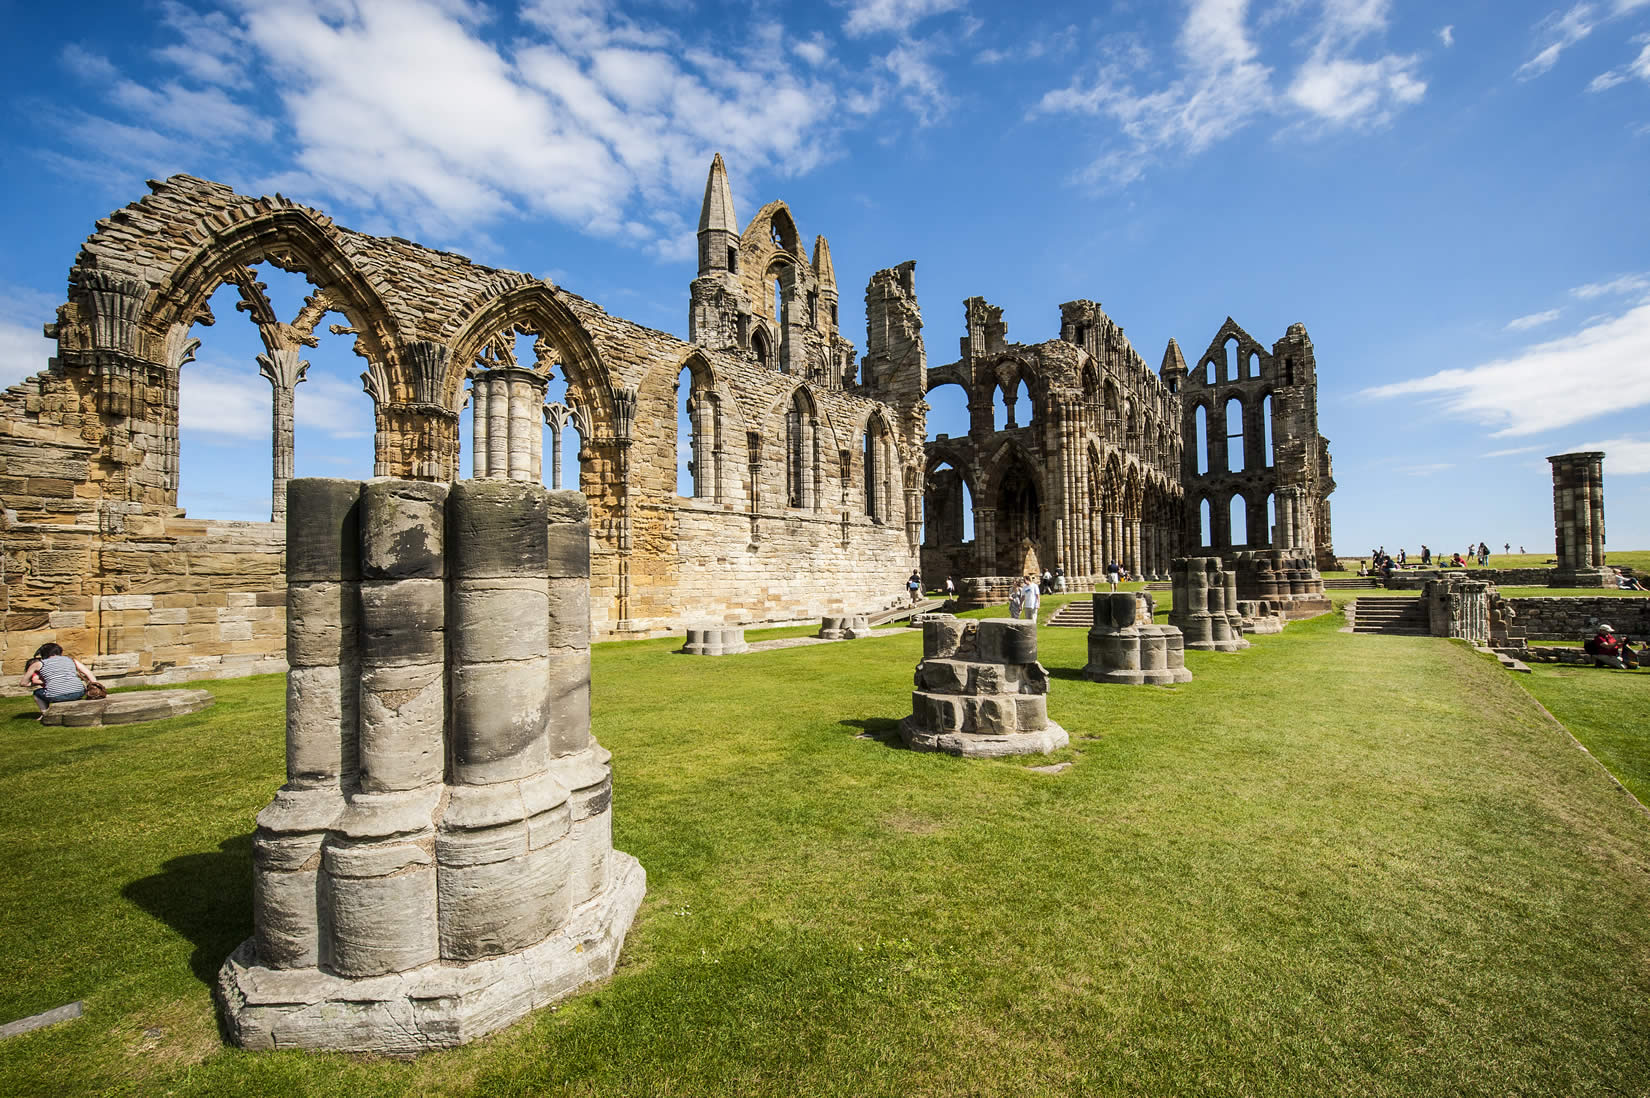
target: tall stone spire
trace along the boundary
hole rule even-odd
[[[738,236],[739,232],[734,205],[723,159],[718,152],[714,157],[707,179],[698,231],[701,235],[710,230],[725,232]]]
[[[822,290],[836,291],[836,281],[828,243],[822,234],[816,237],[812,264],[813,268]]]

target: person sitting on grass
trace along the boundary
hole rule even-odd
[[[88,684],[102,686],[93,673],[81,662],[65,655],[60,645],[49,642],[42,645],[26,664],[23,685],[33,687],[33,696],[42,715],[52,703],[79,700],[85,697]]]
[[[1622,651],[1622,643],[1615,635],[1612,627],[1608,624],[1600,624],[1594,637],[1584,644],[1583,648],[1593,659],[1594,666],[1625,669],[1625,663]]]

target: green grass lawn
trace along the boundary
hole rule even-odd
[[[1535,697],[1603,763],[1638,800],[1650,806],[1650,668],[1632,671],[1536,664],[1529,676],[1518,676],[1521,685]]]
[[[250,932],[249,829],[282,777],[282,679],[215,682],[216,709],[152,725],[102,730],[41,729],[26,698],[0,702],[8,742],[0,781],[0,1021],[84,998],[86,1018],[0,1044],[0,1094],[349,1095],[1367,1095],[1644,1094],[1650,1081],[1650,819],[1496,665],[1457,642],[1344,634],[1329,614],[1230,655],[1187,653],[1196,681],[1172,688],[1105,687],[1081,681],[1084,631],[1045,629],[1042,656],[1054,679],[1049,711],[1073,736],[1064,774],[1033,774],[1027,760],[963,761],[894,747],[920,648],[918,633],[716,659],[672,656],[673,639],[600,645],[595,651],[595,733],[615,754],[615,842],[647,867],[650,889],[613,981],[468,1047],[408,1061],[305,1053],[247,1054],[220,1046],[207,983],[224,956]],[[1635,711],[1625,693],[1599,718],[1609,727]]]

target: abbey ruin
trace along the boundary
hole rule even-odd
[[[1001,310],[971,297],[957,360],[929,368],[912,262],[875,272],[867,284],[864,358],[840,332],[838,280],[824,235],[808,248],[788,206],[772,201],[741,227],[720,156],[706,181],[686,341],[630,322],[553,282],[412,243],[355,232],[281,196],[252,198],[210,181],[179,174],[98,223],[69,270],[67,300],[46,330],[58,347],[45,369],[0,395],[0,673],[14,676],[41,642],[57,641],[115,681],[171,681],[285,669],[285,485],[294,473],[294,394],[320,330],[351,336],[374,409],[374,475],[444,483],[459,479],[461,447],[472,446],[474,475],[580,489],[590,502],[590,623],[593,637],[662,635],[688,624],[729,627],[859,615],[896,603],[913,568],[933,585],[955,576],[969,599],[1001,601],[1012,577],[1059,567],[1073,588],[1089,585],[1112,559],[1137,576],[1164,578],[1175,555],[1272,549],[1330,561],[1328,443],[1317,433],[1315,358],[1299,324],[1267,351],[1228,319],[1194,371],[1172,340],[1155,374],[1096,302],[1063,304],[1058,338],[1033,345],[1009,343]],[[207,299],[227,284],[265,346],[255,368],[271,384],[271,523],[191,519],[179,510],[179,388],[212,315]],[[927,395],[946,384],[963,387],[971,414],[967,436],[928,438]],[[303,275],[313,289],[296,316],[279,316],[258,276],[263,265]],[[581,440],[576,470],[537,444],[544,429]],[[678,494],[678,451],[691,454],[692,484]],[[460,412],[474,408],[474,437],[460,439]],[[545,401],[550,379],[566,382],[565,401]],[[693,428],[678,438],[677,409],[683,399]]]

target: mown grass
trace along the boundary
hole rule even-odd
[[[1650,669],[1622,670],[1533,664],[1530,676],[1518,676],[1521,685],[1537,699],[1605,765],[1639,801],[1650,806]]]
[[[248,830],[282,776],[280,678],[215,683],[216,709],[160,724],[109,730],[57,730],[12,718],[0,781],[0,1018],[86,999],[86,1018],[0,1045],[0,1094],[962,1095],[1113,1094],[1306,1095],[1639,1094],[1650,1082],[1650,824],[1499,668],[1458,643],[1340,633],[1334,615],[1298,624],[1239,655],[1187,654],[1196,681],[1172,688],[1103,687],[1081,681],[1083,631],[1045,629],[1042,657],[1055,679],[1049,711],[1073,736],[1064,774],[1033,774],[1024,760],[966,761],[907,752],[892,744],[921,645],[916,633],[716,659],[671,656],[672,640],[600,645],[595,652],[596,734],[615,753],[615,842],[648,868],[650,890],[613,981],[471,1046],[406,1062],[334,1055],[241,1053],[218,1045],[207,986],[218,963],[251,929]],[[0,703],[0,717],[27,716],[24,699]]]

